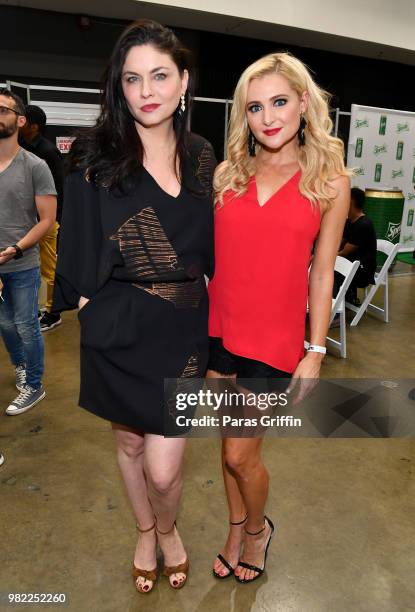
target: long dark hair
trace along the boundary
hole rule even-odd
[[[131,187],[132,181],[142,167],[143,157],[143,146],[135,127],[134,119],[129,110],[122,90],[121,75],[127,54],[132,47],[147,44],[151,44],[161,52],[168,54],[177,66],[181,75],[185,69],[191,71],[191,53],[180,42],[172,30],[151,20],[143,19],[133,23],[122,33],[115,46],[103,77],[100,115],[94,127],[80,131],[72,146],[70,161],[70,169],[86,169],[88,180],[98,185],[125,192]],[[190,99],[190,77],[189,85],[185,95],[186,111],[181,111],[178,107],[173,116],[173,124],[176,137],[176,158],[179,162],[179,175],[183,178],[187,155],[186,128]]]

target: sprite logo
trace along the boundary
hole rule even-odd
[[[408,195],[408,201],[414,200],[415,198],[415,193],[411,192],[409,192]]]
[[[355,122],[355,128],[359,129],[363,127],[369,127],[369,123],[368,119],[356,119]]]
[[[399,177],[404,177],[404,172],[402,168],[398,170],[392,170],[392,175],[391,175],[393,179]]]
[[[375,155],[379,155],[383,153],[387,153],[387,145],[385,144],[381,145],[375,145],[373,151],[373,152]]]
[[[365,171],[363,166],[361,166],[359,167],[354,169],[354,175],[357,176],[361,176],[365,175]]]
[[[408,122],[404,122],[402,123],[398,123],[396,127],[396,132],[399,133],[405,132],[409,132],[409,124]]]
[[[395,223],[389,222],[388,227],[386,234],[386,238],[392,242],[399,236],[401,228],[401,224],[399,223]]]

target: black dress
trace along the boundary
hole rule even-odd
[[[208,357],[208,301],[204,274],[211,278],[213,271],[213,224],[212,177],[216,161],[211,145],[201,137],[190,134],[190,156],[180,194],[175,198],[166,193],[144,168],[126,196],[88,182],[81,171],[70,173],[65,186],[64,209],[56,277],[54,308],[58,310],[76,308],[81,295],[91,300],[78,312],[81,330],[81,365],[80,406],[105,419],[150,433],[165,434],[167,403],[164,396],[164,379],[186,379],[204,376]]]

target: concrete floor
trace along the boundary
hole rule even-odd
[[[136,593],[130,574],[136,536],[134,522],[118,472],[110,425],[77,408],[78,376],[78,325],[74,313],[68,313],[62,326],[46,334],[46,399],[33,410],[14,418],[0,414],[0,446],[7,460],[0,470],[1,552],[0,592],[43,592],[66,593],[70,604],[65,608],[75,612],[179,611],[258,612],[401,612],[415,609],[415,496],[413,470],[415,459],[414,439],[266,439],[264,456],[271,475],[271,489],[267,512],[278,525],[268,559],[266,576],[251,585],[239,585],[232,579],[217,582],[210,574],[211,562],[225,539],[227,514],[219,462],[218,439],[190,439],[186,455],[186,477],[179,522],[192,564],[187,586],[177,593],[168,587],[166,579],[160,579],[150,596]],[[415,275],[391,278],[391,323],[387,325],[366,315],[357,328],[348,329],[349,355],[346,361],[330,354],[323,365],[323,377],[363,377],[414,378],[415,313]],[[0,346],[0,402],[5,407],[14,395],[13,378],[4,350]],[[51,605],[27,609],[58,609]]]

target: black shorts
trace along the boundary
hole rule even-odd
[[[224,347],[221,338],[214,337],[210,337],[209,342],[209,353],[208,368],[225,376],[233,376],[236,374],[238,384],[258,392],[280,390],[284,389],[286,385],[285,381],[291,380],[292,374],[282,371],[262,362],[248,358],[233,354]],[[248,379],[258,379],[254,383],[246,380]]]

